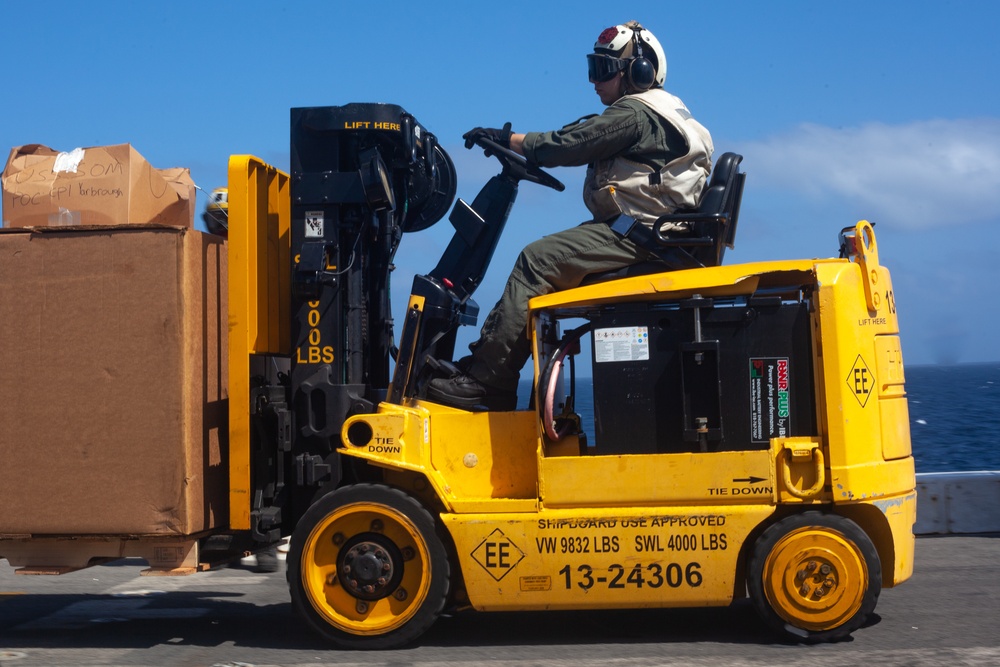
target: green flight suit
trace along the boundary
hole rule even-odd
[[[473,355],[463,361],[466,373],[496,393],[515,393],[520,372],[531,352],[526,330],[528,301],[533,297],[578,286],[590,274],[606,272],[655,259],[654,255],[611,230],[606,219],[599,219],[546,236],[526,246],[517,259],[500,300],[486,318],[478,341],[469,346]],[[686,156],[689,151],[688,143],[680,131],[642,102],[625,97],[612,104],[601,115],[586,117],[557,131],[526,133],[523,147],[527,159],[543,167],[591,165],[620,157],[648,165],[665,165]]]

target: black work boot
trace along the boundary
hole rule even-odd
[[[473,377],[463,374],[458,374],[448,378],[438,378],[431,381],[428,386],[427,393],[428,398],[443,404],[464,409],[472,409],[478,406],[483,406],[490,410],[509,411],[516,409],[516,393],[499,391],[482,384]]]

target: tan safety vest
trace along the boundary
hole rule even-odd
[[[662,89],[657,88],[636,94],[626,95],[625,98],[640,101],[674,126],[686,140],[689,150],[686,156],[671,161],[660,169],[657,178],[653,167],[621,156],[597,162],[589,167],[583,193],[585,204],[596,220],[603,221],[623,213],[649,225],[658,217],[680,208],[692,208],[697,206],[711,168],[714,146],[709,132],[693,118],[681,100]]]

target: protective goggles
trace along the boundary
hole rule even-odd
[[[589,81],[592,83],[598,83],[608,81],[625,69],[626,61],[615,57],[601,54],[592,53],[587,55]]]

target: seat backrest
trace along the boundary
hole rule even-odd
[[[713,171],[696,210],[701,213],[718,213],[723,211],[726,202],[727,186],[736,171],[733,158],[738,157],[731,153],[726,153],[720,158]]]
[[[729,214],[726,227],[725,242],[726,246],[730,248],[734,248],[736,230],[739,216],[746,174],[742,172],[737,171],[731,193],[729,205]]]
[[[682,209],[658,218],[656,225],[669,222],[685,222],[691,224],[691,234],[686,236],[662,237],[657,241],[662,247],[675,248],[694,266],[721,266],[726,247],[733,248],[745,179],[745,174],[738,170],[744,156],[728,151],[719,157],[699,201],[698,207],[694,209]],[[666,270],[662,260],[641,263],[614,271],[589,275],[582,284],[589,284],[622,277],[647,274]]]
[[[692,236],[688,251],[705,266],[721,265],[726,247],[733,248],[745,177],[739,169],[743,156],[729,151],[719,157],[696,209],[678,211],[673,214],[660,218],[660,222],[687,221],[692,224]],[[676,244],[685,247],[684,239],[679,239]]]
[[[739,215],[746,174],[738,170],[743,157],[735,153],[727,152],[720,159],[713,174],[710,185],[714,187],[721,184],[724,188],[721,204],[718,210],[726,216],[723,238],[726,246],[730,248],[734,247],[735,234]]]

